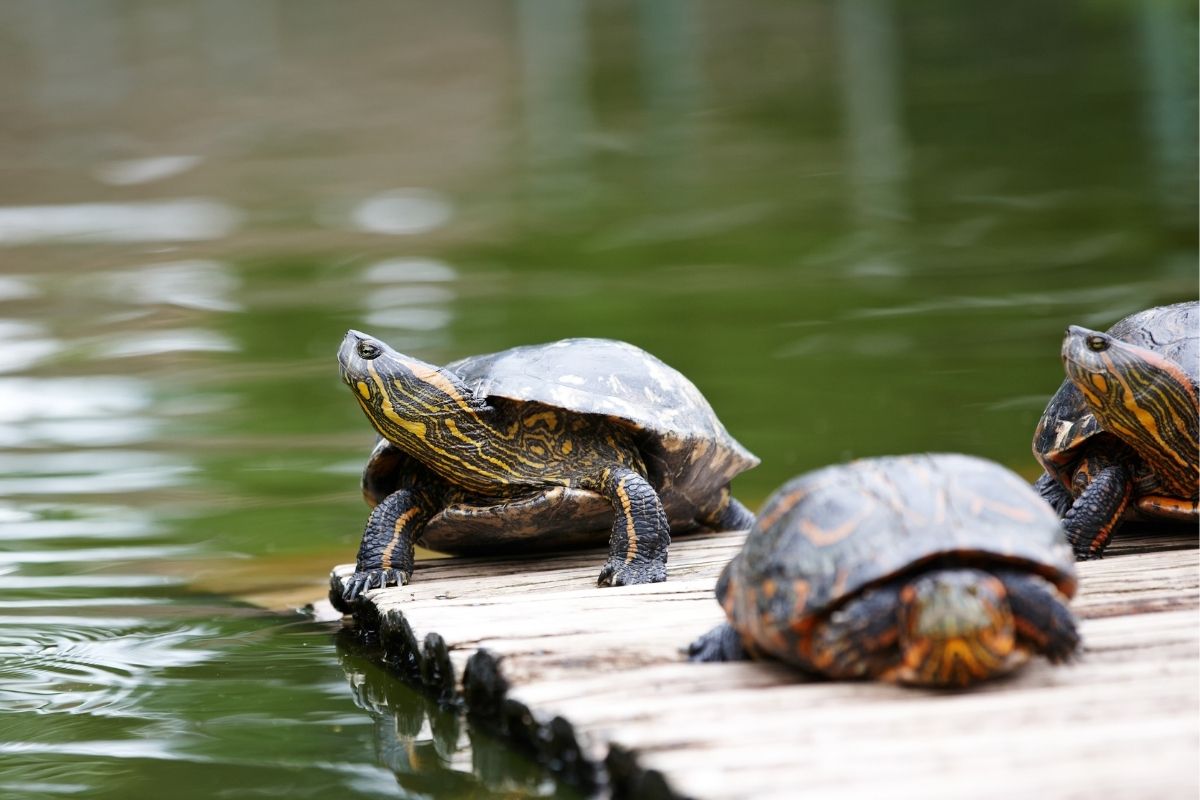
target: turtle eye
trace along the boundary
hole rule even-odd
[[[380,348],[372,342],[363,340],[359,342],[357,346],[357,352],[360,357],[366,360],[371,360],[377,358],[382,352]]]
[[[1094,352],[1103,352],[1109,348],[1109,342],[1105,337],[1098,335],[1092,335],[1087,337],[1086,342],[1088,348]]]

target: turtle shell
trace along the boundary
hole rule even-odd
[[[718,596],[734,627],[746,637],[785,660],[794,651],[779,632],[806,630],[806,621],[831,611],[864,589],[928,567],[1001,565],[1028,570],[1049,579],[1067,598],[1074,595],[1076,584],[1073,554],[1052,508],[1019,476],[994,462],[962,454],[932,454],[864,459],[807,473],[785,484],[768,499],[738,555],[730,562],[718,586]]]
[[[1097,437],[1111,435],[1104,431],[1087,405],[1079,389],[1067,378],[1050,400],[1037,426],[1033,441],[1033,453],[1045,470],[1065,487],[1070,489],[1075,465],[1085,446],[1097,441]],[[1125,317],[1110,328],[1106,333],[1117,339],[1152,351],[1178,364],[1196,381],[1200,381],[1200,303],[1191,301],[1172,305],[1156,307]]]
[[[693,528],[697,517],[710,507],[734,476],[758,464],[759,460],[729,434],[705,398],[689,379],[654,356],[631,344],[607,339],[575,338],[464,358],[446,365],[478,398],[492,404],[537,404],[576,414],[601,416],[634,431],[651,481],[659,494],[673,531]],[[511,549],[522,550],[606,541],[612,522],[612,505],[600,494],[582,489],[554,487],[482,505],[454,504],[434,516],[425,527],[421,544],[439,551],[464,554]],[[396,489],[399,474],[423,469],[416,461],[381,439],[363,473],[364,496],[372,506]]]

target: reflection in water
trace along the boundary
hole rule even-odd
[[[700,29],[700,10],[689,0],[639,0],[636,5],[639,57],[639,81],[648,119],[645,155],[660,188],[692,184],[699,165],[696,158],[700,141],[698,119],[703,115],[703,33]]]
[[[587,90],[589,58],[586,3],[581,0],[518,0],[516,7],[522,64],[520,88],[523,93],[524,133],[534,196],[546,199],[548,208],[561,204],[572,208],[586,200],[591,189],[587,168],[589,137],[595,128]]]
[[[237,344],[227,336],[206,329],[181,329],[177,330],[159,330],[150,335],[142,333],[120,334],[94,344],[97,355],[110,358],[122,358],[162,354],[196,352],[235,352],[238,348]]]
[[[0,207],[0,245],[25,245],[42,242],[66,243],[111,242],[161,242],[209,240],[224,238],[237,228],[242,214],[227,204],[205,199],[179,199],[140,203],[84,203],[73,205],[48,206]]]
[[[197,259],[147,265],[133,270],[110,271],[102,274],[101,279],[104,294],[111,300],[145,305],[164,304],[199,310],[222,311],[239,311],[242,307],[233,299],[240,283],[228,264],[218,261]]]
[[[42,326],[33,323],[11,320],[0,320],[0,373],[24,370],[61,350],[61,344],[46,336]],[[3,414],[4,404],[0,404],[0,414]]]
[[[1112,321],[1153,305],[1157,289],[1156,284],[1132,282],[1113,287],[1080,288],[1055,292],[1025,292],[985,296],[944,295],[935,299],[921,300],[899,306],[883,307],[861,307],[849,313],[847,319],[867,319],[922,315],[968,315],[984,311],[1001,312],[1017,308],[1070,308],[1084,298],[1097,309],[1072,320],[1084,324],[1095,324],[1106,328]]]
[[[218,651],[195,648],[194,644],[212,637],[217,631],[202,625],[146,629],[144,617],[111,617],[89,614],[84,625],[78,616],[0,616],[0,630],[41,629],[47,633],[13,638],[0,647],[0,699],[9,711],[36,710],[42,713],[94,713],[108,715],[137,714],[138,695],[159,681],[154,676],[166,670],[201,663],[218,656]]]
[[[895,27],[895,11],[890,0],[843,0],[837,4],[842,95],[849,150],[848,163],[852,202],[858,225],[873,238],[884,240],[872,242],[877,246],[891,246],[897,223],[908,216],[908,203],[905,194],[908,157],[901,111],[902,95],[896,84],[901,73]]]
[[[433,796],[469,794],[473,797],[546,797],[567,798],[579,796],[576,791],[559,783],[536,767],[510,755],[494,737],[466,725],[455,710],[438,707],[437,703],[407,687],[380,666],[381,653],[363,642],[349,629],[338,638],[338,656],[357,705],[370,714],[374,724],[374,748],[377,759],[395,774],[398,785],[407,792]]]
[[[88,377],[10,377],[0,378],[0,445],[8,447],[63,445],[86,446],[123,445],[148,440],[157,425],[146,413],[151,404],[148,384],[140,379],[111,376]],[[41,344],[44,351],[55,351],[60,347],[53,343],[35,341],[30,344]],[[103,469],[104,465],[93,457],[81,456],[81,460],[90,460],[92,469]]]
[[[1197,157],[1197,95],[1193,82],[1187,77],[1195,72],[1195,24],[1181,4],[1156,0],[1143,0],[1138,4],[1137,27],[1145,68],[1147,129],[1154,146],[1151,151],[1156,168],[1155,176],[1163,206],[1175,224],[1190,227],[1195,221]]]
[[[364,321],[371,330],[384,329],[430,332],[446,327],[453,318],[451,306],[457,295],[449,285],[458,279],[457,272],[450,266],[440,262],[426,259],[392,259],[369,266],[363,274],[363,281],[371,287],[365,298],[367,309]]]
[[[24,277],[0,275],[0,303],[15,300],[25,300],[37,297],[39,293],[30,279]]]
[[[380,193],[367,198],[350,211],[350,220],[355,227],[365,232],[395,235],[411,235],[429,232],[441,227],[451,220],[452,210],[448,201],[436,192],[422,189],[399,189]]]
[[[98,166],[95,170],[96,177],[103,182],[116,186],[135,185],[164,179],[180,174],[197,166],[203,160],[198,156],[160,156],[139,159],[112,161]]]
[[[383,284],[397,282],[443,283],[457,280],[459,276],[456,270],[442,262],[430,259],[394,258],[372,264],[366,268],[363,274],[363,280],[372,284]]]
[[[297,606],[320,595],[327,566],[352,555],[362,529],[357,477],[372,434],[335,379],[331,354],[346,328],[363,326],[434,363],[505,346],[587,334],[633,340],[683,370],[701,386],[732,431],[765,459],[736,489],[752,505],[793,473],[846,457],[921,450],[969,450],[1031,473],[1028,439],[1045,399],[1062,379],[1057,343],[1065,321],[1101,327],[1137,308],[1196,295],[1195,5],[1179,2],[971,5],[883,2],[701,4],[656,0],[623,4],[546,0],[422,10],[363,0],[350,15],[318,2],[143,2],[32,0],[0,5],[0,105],[0,235],[0,754],[0,797],[160,798],[541,795],[562,791],[448,714],[400,690],[352,648],[335,649],[331,629],[206,593],[200,586],[237,586],[258,599],[294,587]]]

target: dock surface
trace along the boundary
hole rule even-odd
[[[765,663],[690,664],[683,657],[686,644],[725,618],[712,595],[717,575],[742,544],[743,532],[678,537],[672,545],[667,583],[604,589],[593,585],[606,551],[582,551],[524,559],[450,559],[419,562],[409,586],[372,591],[355,613],[359,624],[378,633],[392,668],[446,701],[462,702],[468,713],[578,783],[611,797],[750,798],[994,798],[1196,798],[1200,792],[1200,553],[1195,530],[1162,536],[1130,536],[1114,542],[1106,559],[1079,564],[1081,589],[1072,606],[1080,620],[1084,652],[1073,664],[1055,667],[1038,658],[1011,677],[964,692],[933,692],[880,684],[812,681],[781,665]],[[335,584],[353,569],[343,565],[334,569]]]

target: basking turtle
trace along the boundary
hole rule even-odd
[[[787,482],[767,501],[738,555],[724,568],[715,592],[729,620],[690,645],[691,660],[718,661],[765,655],[788,662],[808,672],[838,679],[872,678],[928,686],[961,686],[1010,671],[1036,652],[1057,663],[1071,656],[1079,642],[1073,617],[1065,602],[1076,590],[1074,562],[1053,510],[1018,476],[997,464],[971,456],[944,454],[864,459],[811,472]]]
[[[1197,522],[1200,475],[1198,431],[1200,416],[1197,387],[1200,376],[1200,304],[1194,301],[1144,310],[1121,320],[1105,333],[1069,326],[1061,350],[1067,377],[1044,411],[1033,438],[1033,452],[1046,471],[1035,485],[1063,518],[1063,525],[1078,558],[1100,557],[1118,523],[1130,508],[1151,518]]]
[[[342,608],[367,589],[409,581],[416,542],[437,551],[465,554],[557,547],[596,540],[596,531],[611,528],[609,557],[598,578],[601,586],[664,581],[670,532],[700,527],[722,530],[748,528],[755,517],[729,494],[730,479],[759,462],[727,432],[697,388],[681,374],[634,345],[603,339],[570,339],[466,358],[440,368],[398,353],[379,340],[353,330],[348,332],[338,352],[342,377],[381,437],[363,473],[363,494],[372,508],[358,555],[356,569],[337,601]]]

